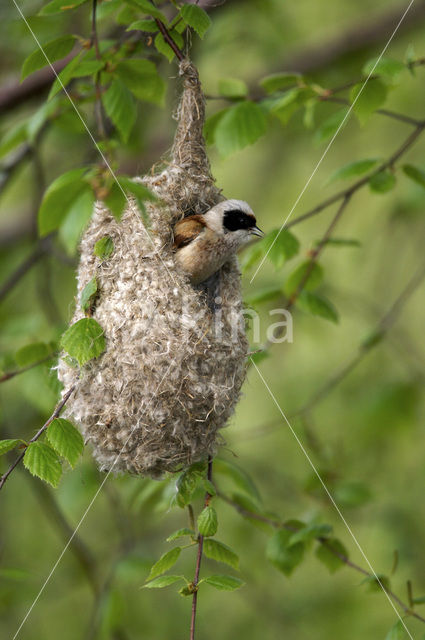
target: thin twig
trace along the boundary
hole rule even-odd
[[[375,113],[385,116],[416,127],[421,124],[421,121],[401,113],[386,109],[377,109]],[[343,98],[339,98],[332,95],[327,95],[326,93],[319,97],[319,101],[326,102],[331,102],[344,105],[350,106],[350,100]]]
[[[96,122],[98,133],[101,139],[106,138],[106,129],[104,113],[101,98],[102,91],[100,81],[100,72],[96,72],[94,83],[95,85],[95,102],[94,109]],[[96,17],[97,17],[97,0],[92,0],[92,20],[91,43],[95,50],[96,59],[100,61],[102,58],[99,46]]]
[[[170,47],[176,56],[179,61],[183,61],[185,58],[183,54],[171,36],[169,32],[163,22],[155,17],[155,21],[163,37],[166,42]]]
[[[198,547],[197,556],[194,579],[192,583],[193,594],[192,605],[192,609],[190,631],[190,640],[194,640],[195,636],[195,627],[197,608],[198,585],[203,549],[204,536],[199,533],[198,540]],[[212,457],[209,455],[208,462],[208,466],[207,477],[210,482],[212,481]],[[212,496],[207,492],[205,496],[204,507],[207,507]]]
[[[18,375],[19,375],[48,361],[55,357],[59,352],[53,352],[41,359],[23,368],[7,372],[0,376],[0,383],[7,381]]]
[[[224,494],[217,492],[217,495],[234,508],[239,513],[243,516],[252,519],[268,524],[274,528],[279,529],[283,529],[294,532],[298,530],[293,526],[289,525],[282,521],[275,518],[270,518],[247,509]],[[323,537],[315,538],[321,545],[326,547],[328,551],[338,558],[347,566],[369,578],[374,578],[376,577],[360,566],[350,560],[345,554],[341,553],[330,544],[328,539]],[[425,618],[413,610],[410,606],[405,603],[391,590],[382,584],[384,590],[393,601],[397,603],[406,615],[412,616],[425,623]]]
[[[57,418],[63,408],[75,389],[75,385],[73,385],[64,395],[61,401],[57,405],[53,413],[44,424],[30,440],[28,444],[35,442],[44,432],[55,418]],[[11,465],[7,471],[1,476],[0,481],[0,490],[2,489],[6,481],[12,472],[14,470],[24,457],[25,453],[25,449]]]
[[[392,327],[403,310],[406,303],[420,285],[425,277],[425,265],[422,265],[415,273],[387,312],[381,319],[375,328],[371,333],[372,338],[366,340],[360,345],[356,354],[338,371],[301,407],[290,415],[293,417],[307,413],[320,402],[341,382],[350,374],[370,351],[380,343],[383,337]]]
[[[357,181],[348,188],[338,192],[332,196],[326,199],[309,211],[301,215],[284,225],[286,229],[290,228],[307,219],[311,218],[338,201],[352,195],[362,187],[368,183],[370,179],[387,169],[392,167],[401,156],[414,144],[425,128],[425,121],[421,121],[413,131],[387,160],[380,164],[379,167],[372,172]]]

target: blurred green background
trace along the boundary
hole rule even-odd
[[[425,594],[425,540],[423,386],[425,351],[423,340],[424,312],[422,285],[406,302],[389,334],[313,410],[290,420],[376,572],[389,575],[398,552],[398,567],[390,581],[394,590],[407,603],[406,581],[411,579],[416,597]],[[174,482],[110,477],[77,532],[85,548],[70,545],[18,637],[22,638],[179,640],[189,636],[190,602],[173,591],[140,590],[151,564],[168,548],[163,540],[175,529],[187,525],[184,511],[169,506]],[[339,324],[294,310],[294,342],[272,346],[268,357],[257,365],[287,417],[296,412],[319,388],[358,353],[359,346],[386,313],[423,261],[425,190],[398,170],[396,187],[384,195],[373,193],[367,186],[353,196],[335,235],[360,241],[360,246],[327,246],[320,261],[326,274],[320,291],[338,308]],[[322,87],[335,87],[360,78],[363,64],[381,52],[406,6],[397,2],[375,2],[340,0],[294,3],[271,0],[230,0],[208,10],[213,23],[203,42],[194,37],[192,51],[206,95],[217,96],[220,78],[242,78],[256,96],[259,79],[277,71],[301,71]],[[332,576],[310,550],[294,574],[287,578],[264,558],[270,529],[253,526],[227,505],[219,502],[219,538],[238,552],[246,586],[233,594],[206,587],[199,594],[198,637],[202,640],[244,638],[276,639],[384,638],[397,618],[383,592],[369,592],[360,574],[345,566]],[[77,468],[66,472],[57,491],[18,468],[0,494],[0,623],[3,637],[11,639],[103,479],[87,451]],[[250,368],[237,412],[223,435],[227,441],[220,456],[237,462],[256,482],[266,508],[280,517],[330,523],[356,563],[368,567],[255,369]],[[210,148],[213,173],[226,196],[249,201],[264,231],[281,226],[327,146],[315,143],[314,132],[341,105],[318,103],[312,129],[306,129],[301,108],[285,127],[275,118],[259,141],[226,159]],[[13,174],[0,194],[1,282],[5,282],[36,247],[35,219],[42,190],[61,172],[97,160],[90,139],[73,118],[52,124],[33,153]],[[6,371],[14,369],[13,353],[30,342],[57,340],[71,316],[74,304],[76,259],[56,241],[4,298],[0,308],[2,366]],[[362,128],[353,115],[336,139],[292,215],[296,218],[346,184],[325,184],[334,170],[354,160],[388,157],[409,134],[409,125],[375,113]],[[171,145],[174,123],[170,116],[177,102],[176,67],[149,50],[168,86],[165,109],[142,103],[130,142],[118,150],[120,172],[132,175],[143,174]],[[30,437],[51,413],[57,398],[57,385],[46,364],[0,384],[1,437]],[[17,84],[23,60],[36,46],[11,1],[1,2],[0,98]],[[334,211],[329,209],[291,229],[301,243],[301,254],[278,271],[267,261],[251,285],[252,270],[242,277],[246,296],[281,282],[302,261],[329,224]],[[405,71],[386,101],[385,108],[424,119],[424,69],[419,66],[414,76]],[[403,61],[409,45],[413,45],[417,59],[424,55],[425,4],[418,0],[385,55]],[[43,42],[65,33],[91,34],[88,6],[67,15],[32,19],[31,26]],[[35,112],[46,95],[42,92],[0,111],[2,135],[17,122]],[[425,139],[421,138],[402,160],[424,168]],[[83,566],[94,561],[103,588],[96,598]],[[195,554],[192,548],[179,562],[186,575],[193,575]],[[414,638],[423,637],[425,626],[410,617],[406,622]],[[24,15],[33,16],[43,3],[30,1],[20,3]],[[263,339],[273,302],[261,306]],[[100,22],[100,33],[105,35],[114,23],[113,14]],[[208,115],[227,104],[213,99],[207,102]],[[205,558],[203,568],[219,574],[221,568]]]

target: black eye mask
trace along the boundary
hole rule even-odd
[[[234,231],[242,229],[250,229],[256,225],[256,220],[254,216],[246,213],[240,210],[229,210],[224,213],[223,224],[225,228],[229,231]]]

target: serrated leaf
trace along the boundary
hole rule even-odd
[[[239,558],[235,552],[231,550],[228,546],[223,543],[213,539],[208,538],[204,540],[203,550],[206,556],[211,559],[227,564],[237,570],[239,569]]]
[[[298,87],[289,90],[280,97],[267,99],[262,102],[263,106],[268,109],[271,113],[279,119],[284,126],[288,123],[293,114],[304,104],[308,101],[315,95],[312,89]]]
[[[259,83],[265,91],[269,94],[292,85],[296,85],[300,83],[303,79],[302,75],[298,73],[277,73],[264,77]]]
[[[341,542],[335,538],[328,538],[325,543],[321,543],[317,548],[315,554],[318,559],[328,568],[331,573],[333,573],[345,564],[341,557],[348,558],[348,552]]]
[[[203,583],[204,582],[210,585],[219,590],[230,591],[236,590],[241,587],[245,584],[242,580],[233,576],[227,575],[212,575],[203,579]]]
[[[304,311],[331,321],[338,324],[339,318],[338,313],[334,305],[325,297],[309,291],[304,290],[299,294],[297,303],[300,309]]]
[[[107,114],[118,131],[123,141],[127,142],[132,129],[136,120],[137,111],[133,96],[124,84],[117,78],[115,78],[102,98],[103,103]]]
[[[125,207],[128,203],[128,199],[124,189],[117,182],[113,182],[109,189],[108,193],[103,199],[105,204],[111,212],[114,217],[118,220],[120,220],[123,213]]]
[[[214,485],[211,481],[204,477],[202,480],[202,483],[203,487],[207,493],[211,496],[215,496],[217,492],[216,493],[216,489]]]
[[[199,533],[203,536],[209,537],[215,535],[218,526],[218,522],[216,510],[211,506],[206,506],[201,512],[198,517],[197,521]]]
[[[362,70],[363,74],[367,76],[372,72],[374,76],[381,76],[385,79],[392,81],[394,81],[400,73],[406,70],[406,65],[397,60],[389,58],[383,57],[379,59],[375,57],[366,62]]]
[[[388,93],[388,88],[384,83],[379,80],[368,81],[366,85],[364,83],[360,83],[354,86],[350,93],[350,98],[353,110],[357,117],[361,125],[364,125],[372,114],[380,107],[384,104]]]
[[[206,467],[205,463],[195,463],[181,473],[176,483],[177,493],[177,504],[182,508],[188,504],[189,504],[196,489],[199,485],[205,475]]]
[[[425,188],[425,171],[413,165],[409,164],[405,164],[402,168],[406,176],[416,183]]]
[[[84,312],[89,312],[98,294],[98,286],[96,277],[93,277],[86,285],[83,289],[81,293],[80,300],[80,306]]]
[[[323,279],[323,269],[316,261],[312,264],[310,260],[307,260],[297,267],[288,277],[284,286],[284,291],[288,298],[289,298],[296,293],[301,285],[302,283],[304,291],[310,291],[318,287],[321,283]]]
[[[144,59],[126,59],[119,62],[116,68],[115,73],[122,81],[127,88],[140,100],[160,105],[162,105],[165,91],[165,83],[159,75],[155,66],[152,62]]]
[[[229,108],[216,123],[214,139],[219,153],[223,156],[227,156],[246,147],[256,142],[260,137],[266,133],[267,127],[266,117],[260,107],[254,103],[247,100]]]
[[[26,367],[35,363],[47,357],[52,351],[45,343],[39,342],[24,346],[16,352],[14,357],[16,362],[19,367]]]
[[[168,537],[167,537],[166,541],[169,542],[173,541],[181,537],[187,536],[191,536],[191,537],[195,536],[195,532],[191,529],[187,528],[181,528],[173,533]]]
[[[163,54],[168,60],[170,62],[172,61],[175,55],[173,50],[163,37],[162,33],[158,33],[154,40],[154,44],[159,53]],[[179,49],[184,46],[184,41],[181,35],[175,29],[169,33],[171,37]]]
[[[38,70],[53,62],[61,59],[67,56],[73,48],[76,40],[76,37],[72,35],[66,35],[55,39],[43,45],[42,49],[38,48],[25,59],[22,67],[21,78],[21,82],[28,76]]]
[[[47,430],[47,439],[54,449],[64,458],[68,461],[72,468],[75,466],[84,449],[84,441],[82,436],[72,423],[62,418],[57,418],[52,421]]]
[[[376,193],[386,193],[392,189],[393,189],[396,183],[396,179],[393,173],[389,171],[380,171],[380,172],[371,177],[369,181],[369,186],[371,190]]]
[[[0,440],[0,456],[15,448],[17,446],[22,443],[22,440],[18,439],[6,439],[4,440]]]
[[[69,207],[64,219],[60,226],[58,235],[68,254],[74,255],[76,251],[82,234],[93,214],[95,198],[91,188],[87,185],[83,190],[76,198]]]
[[[347,164],[333,172],[325,184],[329,184],[337,180],[350,178],[362,175],[366,173],[372,169],[379,161],[378,157],[372,159],[368,159],[357,161]]]
[[[298,240],[291,232],[286,229],[277,229],[270,232],[260,241],[265,253],[276,269],[280,269],[286,262],[297,254],[299,250],[300,244]]]
[[[77,360],[82,367],[88,361],[101,355],[106,347],[106,343],[102,327],[92,318],[83,318],[69,327],[62,336],[60,342],[62,347],[69,355]]]
[[[53,83],[48,96],[48,101],[50,100],[65,87],[65,89],[71,80],[96,75],[106,64],[100,60],[85,60],[83,52],[71,60],[69,64],[60,72]]]
[[[261,503],[261,496],[255,484],[247,472],[241,467],[230,461],[219,458],[216,458],[214,462],[214,472],[225,476],[232,480],[236,487],[243,491],[258,503]]]
[[[229,98],[244,98],[248,93],[248,86],[243,80],[234,78],[223,78],[218,81],[218,90],[220,95]]]
[[[161,556],[159,560],[153,565],[148,576],[146,580],[148,581],[153,579],[165,572],[173,566],[177,561],[180,555],[181,551],[181,547],[175,547]]]
[[[96,242],[94,246],[94,254],[102,261],[106,260],[113,254],[114,250],[114,243],[111,237],[106,235]]]
[[[215,135],[217,126],[224,114],[228,111],[230,107],[227,107],[221,110],[220,110],[211,116],[206,119],[203,132],[205,140],[208,145],[214,144],[215,140]]]
[[[266,550],[267,559],[278,569],[287,576],[291,575],[295,568],[302,562],[304,556],[305,546],[301,541],[288,547],[289,541],[292,535],[291,532],[282,529],[276,532],[269,540]]]
[[[162,576],[157,578],[142,586],[142,588],[149,588],[147,589],[156,588],[163,588],[175,583],[180,580],[184,580],[182,576],[174,575],[168,575],[166,576]]]
[[[314,136],[314,140],[316,144],[320,144],[329,140],[334,136],[339,129],[347,115],[348,111],[347,107],[337,111],[323,121],[316,131]]]
[[[70,209],[72,205],[83,192],[91,191],[90,186],[82,180],[87,168],[79,168],[67,172],[56,179],[47,189],[43,197],[38,214],[38,226],[40,235],[44,236],[59,228]]]
[[[38,15],[43,16],[51,15],[59,13],[76,8],[89,0],[53,0],[46,5],[39,11]]]
[[[206,32],[211,24],[211,20],[205,10],[199,6],[192,4],[186,4],[181,8],[180,14],[185,23],[196,31],[200,38],[203,38]]]
[[[29,470],[31,474],[36,476],[49,483],[54,487],[57,487],[62,474],[62,468],[59,457],[53,449],[48,445],[37,441],[29,444],[26,449],[23,461],[25,467]]]
[[[146,32],[158,32],[158,27],[155,21],[147,19],[145,20],[139,20],[132,23],[130,25],[125,31],[140,30]]]

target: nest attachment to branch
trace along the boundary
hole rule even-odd
[[[151,225],[148,231],[134,202],[128,206],[120,222],[116,221],[105,207],[98,202],[91,222],[82,239],[78,283],[78,295],[92,278],[96,276],[99,292],[93,316],[104,330],[107,346],[105,352],[78,371],[61,359],[59,366],[59,376],[66,390],[74,383],[77,387],[66,406],[66,414],[74,419],[92,448],[101,469],[159,476],[168,471],[176,471],[193,462],[214,454],[219,443],[218,433],[235,409],[244,377],[247,348],[242,311],[239,270],[235,259],[224,265],[218,275],[220,303],[217,309],[212,312],[203,288],[194,288],[175,264],[172,248],[174,223],[188,213],[203,213],[223,199],[212,178],[203,136],[204,100],[196,68],[186,60],[180,63],[183,91],[177,114],[178,124],[170,159],[163,171],[141,178],[142,182],[158,197],[158,201],[146,205]],[[104,262],[94,255],[94,244],[105,236],[109,236],[115,245],[112,255]],[[72,323],[85,316],[78,304]]]

